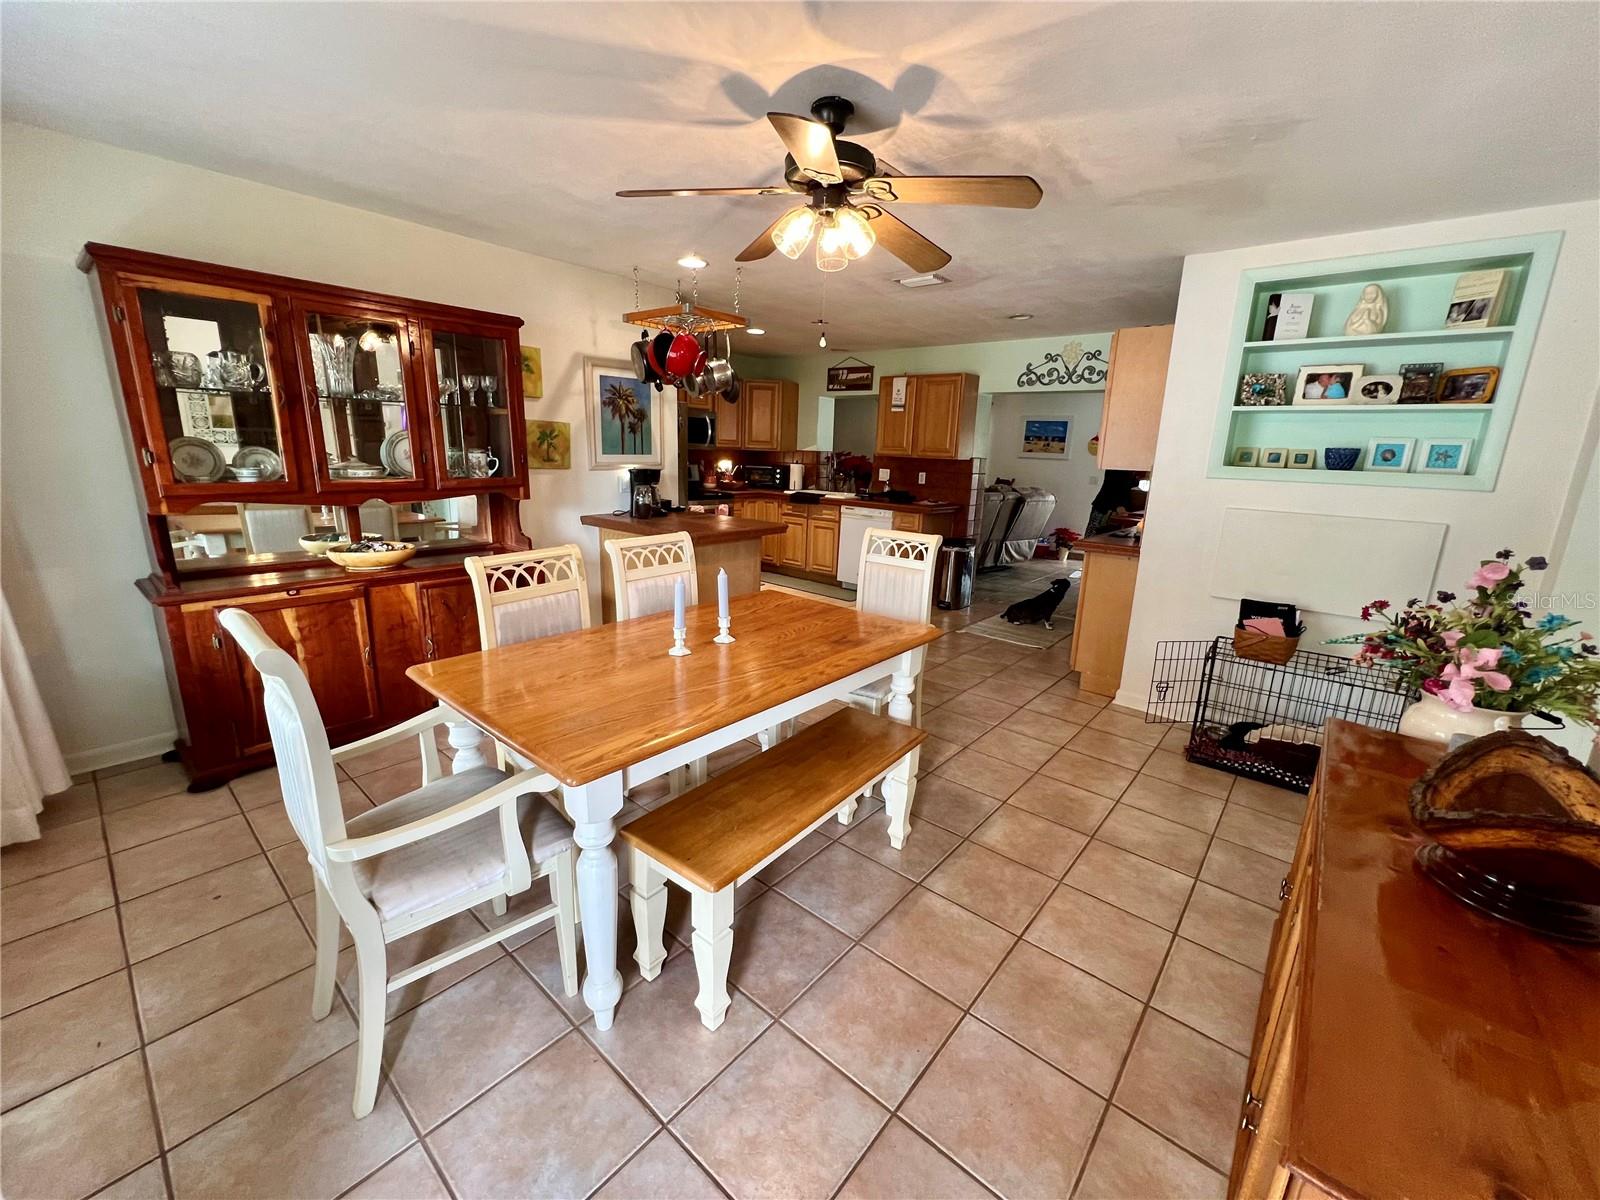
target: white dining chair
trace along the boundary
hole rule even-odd
[[[941,535],[868,528],[864,536],[858,576],[856,603],[859,611],[926,624],[931,618],[935,566],[943,539]],[[881,716],[886,710],[891,697],[890,679],[885,677],[852,692],[847,702]],[[920,724],[921,700],[921,674],[919,669],[913,700],[915,723]]]
[[[685,581],[687,606],[698,604],[697,572],[692,540],[686,532],[607,540],[604,547],[610,560],[617,621],[623,621],[671,609],[674,603],[675,581],[681,578]]]
[[[359,507],[360,536],[364,539],[378,539],[390,541],[398,540],[398,519],[390,502],[373,499],[362,503]],[[346,537],[350,536],[348,524],[345,518],[344,508],[336,509],[335,523],[337,530]]]
[[[298,552],[302,549],[298,539],[309,534],[312,528],[308,511],[304,505],[284,505],[243,503],[238,506],[245,550],[251,554]]]
[[[686,607],[698,604],[697,570],[692,540],[687,532],[607,540],[604,547],[610,561],[616,621],[624,621],[672,609],[675,601],[676,580],[684,579]],[[707,778],[707,760],[700,758],[668,773],[669,794],[676,795]]]
[[[556,780],[536,769],[512,774],[487,766],[443,776],[434,730],[458,715],[441,706],[382,732],[332,751],[313,693],[296,660],[268,637],[254,618],[241,609],[226,609],[217,617],[261,676],[264,704],[285,807],[312,870],[316,902],[313,1019],[323,1019],[332,1009],[341,920],[353,936],[357,962],[358,1053],[353,1112],[358,1119],[373,1110],[379,1078],[388,994],[544,920],[553,920],[566,995],[577,993],[575,857],[572,829],[538,792],[556,788]],[[529,889],[534,878],[548,878],[553,902],[389,976],[386,944],[475,907]],[[411,737],[420,739],[423,786],[346,820],[341,809],[336,764]]]

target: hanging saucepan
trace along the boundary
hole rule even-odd
[[[712,357],[706,362],[701,378],[701,390],[706,394],[714,395],[723,393],[734,380],[735,376],[729,357],[731,353],[731,341],[724,332],[722,352]]]
[[[665,357],[665,363],[669,377],[675,382],[699,373],[704,367],[705,352],[693,335],[685,331],[679,331],[672,339]]]
[[[672,377],[666,367],[666,356],[674,336],[672,332],[666,330],[657,333],[647,346],[645,354],[647,363],[655,374],[654,385],[657,391],[661,390],[664,382],[673,382]]]
[[[632,364],[636,379],[648,383],[654,382],[655,377],[647,357],[647,351],[650,337],[646,331],[641,331],[640,338],[631,344],[630,353]]]

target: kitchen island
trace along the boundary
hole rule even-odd
[[[1080,673],[1083,689],[1097,694],[1115,695],[1120,685],[1139,560],[1139,539],[1103,533],[1075,541],[1073,548],[1084,556],[1073,635],[1071,667]]]
[[[644,519],[626,514],[591,514],[580,517],[582,524],[599,530],[602,588],[602,620],[615,621],[615,585],[605,545],[609,540],[674,533],[688,533],[694,546],[699,594],[702,603],[715,603],[717,570],[727,570],[731,596],[759,591],[761,566],[761,538],[783,534],[785,526],[780,522],[741,517],[683,512],[676,512]]]

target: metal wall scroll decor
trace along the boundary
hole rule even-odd
[[[1105,352],[1098,348],[1086,348],[1081,341],[1074,340],[1066,343],[1060,352],[1046,352],[1038,365],[1031,362],[1026,363],[1016,382],[1017,388],[1055,388],[1098,384],[1106,381],[1109,364]]]
[[[850,357],[833,366],[828,367],[826,373],[826,392],[869,392],[874,390],[875,369],[873,365],[854,357]]]

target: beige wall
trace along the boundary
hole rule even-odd
[[[169,747],[175,728],[150,609],[132,585],[150,569],[139,494],[119,416],[120,403],[97,328],[92,284],[74,265],[83,243],[96,241],[517,315],[526,321],[522,340],[542,348],[546,398],[530,402],[529,415],[572,423],[574,467],[570,472],[534,472],[522,523],[538,545],[573,540],[583,545],[593,578],[598,565],[592,532],[577,524],[581,513],[615,508],[617,471],[588,471],[581,365],[585,353],[625,358],[631,332],[618,318],[633,305],[631,281],[266,186],[25,126],[6,124],[0,132],[3,273],[0,277],[0,422],[0,575],[64,750],[77,771],[159,752]],[[643,297],[648,305],[670,300],[658,290]]]

